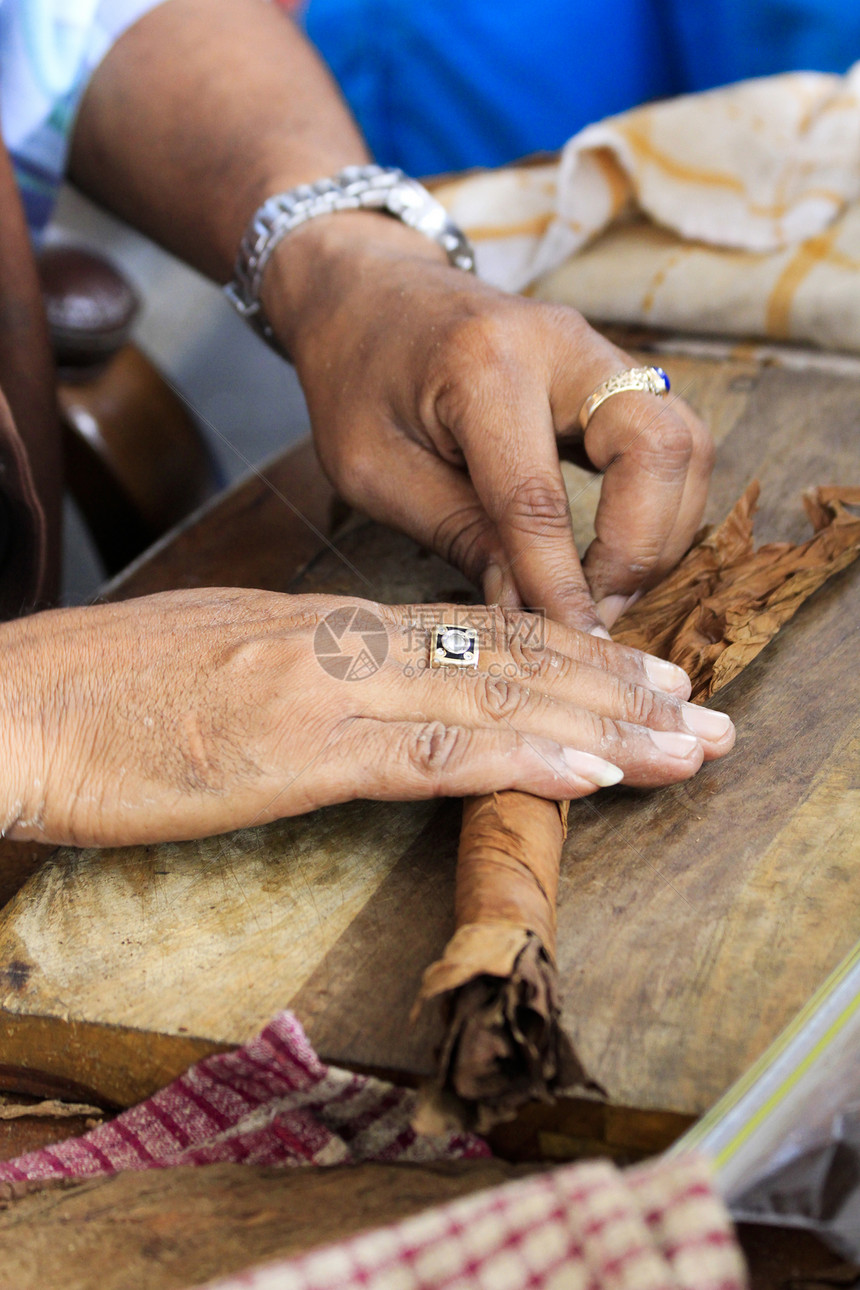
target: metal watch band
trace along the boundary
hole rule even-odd
[[[388,214],[435,241],[445,250],[452,265],[468,272],[475,272],[474,253],[466,237],[449,218],[443,206],[421,185],[398,169],[366,165],[347,167],[332,178],[323,179],[268,198],[256,211],[241,241],[232,281],[224,288],[225,294],[241,316],[271,344],[275,345],[273,332],[263,312],[260,299],[264,273],[272,253],[285,236],[312,218],[334,212],[362,209],[377,210]]]

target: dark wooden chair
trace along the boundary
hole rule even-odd
[[[59,378],[58,395],[63,427],[66,486],[79,508],[109,575],[116,573],[207,499],[222,482],[209,445],[185,404],[143,352],[129,338],[140,304],[137,293],[115,266],[91,251],[69,244],[46,247],[39,256],[40,275]]]

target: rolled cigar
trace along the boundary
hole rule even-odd
[[[425,1090],[417,1125],[429,1133],[454,1124],[485,1132],[497,1122],[512,1117],[526,1101],[551,1101],[559,1090],[577,1085],[596,1088],[586,1075],[560,1023],[556,962],[556,899],[562,846],[566,833],[568,805],[517,792],[507,791],[465,800],[458,856],[456,891],[456,931],[443,956],[426,971],[417,1005],[442,995],[448,1002],[447,1028],[439,1058],[439,1075],[435,1085]]]

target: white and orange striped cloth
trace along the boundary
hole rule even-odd
[[[530,1290],[744,1290],[744,1266],[725,1209],[713,1191],[705,1161],[689,1155],[621,1172],[607,1161],[567,1167],[474,1194],[403,1221],[279,1263],[248,1270],[219,1283],[218,1290]],[[471,1134],[420,1137],[411,1126],[417,1094],[387,1083],[327,1066],[319,1060],[294,1015],[284,1011],[255,1039],[237,1050],[208,1057],[153,1097],[84,1135],[0,1164],[0,1183],[101,1176],[122,1171],[229,1162],[289,1167],[374,1161],[412,1163],[489,1155],[487,1145]]]
[[[845,76],[793,72],[641,107],[588,127],[568,142],[557,160],[456,177],[434,190],[475,243],[481,275],[504,288],[574,305],[593,320],[648,325],[693,332],[811,342],[827,348],[860,352],[860,67],[859,63]]]

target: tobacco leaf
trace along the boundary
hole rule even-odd
[[[860,521],[846,507],[860,504],[860,488],[819,487],[804,494],[804,505],[815,533],[805,544],[772,543],[753,549],[753,521],[759,495],[759,484],[752,482],[721,526],[703,531],[673,573],[629,610],[614,627],[613,640],[655,653],[683,667],[692,680],[692,699],[701,702],[722,688],[755,658],[808,597],[829,578],[855,560],[860,549]]]
[[[458,1125],[484,1132],[534,1100],[551,1101],[558,1093],[575,1086],[602,1093],[584,1070],[562,1028],[556,962],[556,900],[561,852],[566,833],[567,805],[512,791],[466,800],[457,862],[456,931],[439,961],[427,968],[415,1009],[433,997],[442,1000],[447,1019],[435,1083],[424,1088],[415,1126],[432,1133]],[[703,530],[675,570],[618,621],[612,638],[678,663],[691,676],[693,700],[701,702],[727,684],[756,656],[813,592],[860,553],[860,521],[846,507],[860,504],[860,488],[820,487],[804,494],[804,504],[815,533],[805,544],[771,543],[754,550],[753,523],[760,487],[754,480],[720,526]]]

